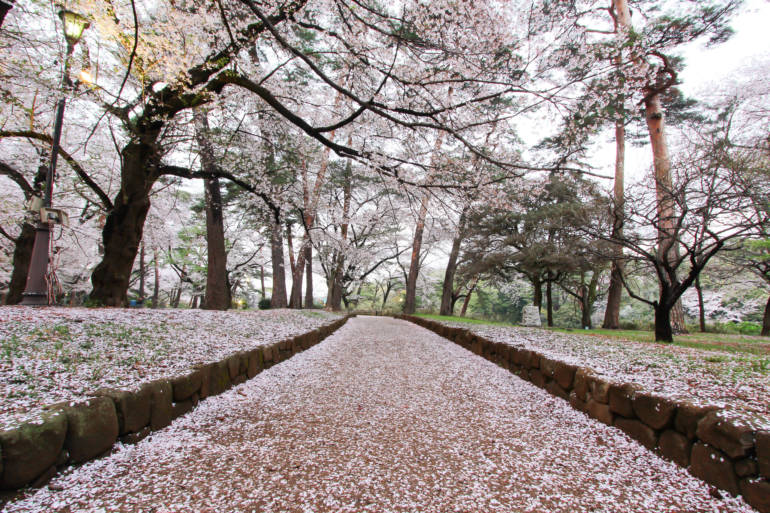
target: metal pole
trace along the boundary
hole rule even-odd
[[[49,261],[50,223],[40,220],[37,225],[35,239],[24,293],[21,304],[32,306],[49,306],[47,275]],[[66,95],[71,85],[69,77],[69,62],[74,46],[68,41],[61,87],[61,96],[57,103],[55,116],[51,158],[46,177],[44,196],[44,207],[48,208],[52,206],[53,187],[63,122],[63,117],[66,104]]]

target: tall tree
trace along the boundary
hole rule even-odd
[[[199,107],[194,109],[195,135],[199,150],[202,171],[213,178],[204,178],[204,200],[206,224],[207,264],[207,272],[205,296],[203,302],[203,308],[214,310],[226,310],[230,308],[231,300],[227,271],[227,254],[225,245],[224,222],[222,198],[219,179],[215,176],[217,168],[213,145],[210,139],[210,131],[208,119],[208,113],[204,108]]]
[[[674,199],[669,196],[672,190],[671,160],[666,133],[665,115],[662,98],[677,82],[677,71],[665,52],[671,47],[709,34],[713,43],[724,40],[730,32],[725,26],[726,19],[739,6],[740,0],[732,1],[715,1],[701,2],[695,15],[689,12],[680,16],[665,14],[654,20],[647,31],[641,36],[641,47],[637,43],[630,52],[631,62],[645,79],[641,84],[642,100],[653,157],[653,164],[659,213],[658,234],[658,252],[674,263],[678,258],[679,246],[676,241],[674,224],[676,215],[673,211]],[[613,13],[616,24],[629,41],[637,37],[631,22],[628,0],[613,0]],[[675,332],[686,332],[683,308],[678,300],[672,309],[671,318]],[[652,65],[650,59],[658,61],[659,65]],[[674,285],[670,283],[662,286]]]
[[[625,96],[621,91],[616,101],[615,138],[616,148],[613,196],[613,224],[612,229],[617,238],[622,237],[622,224],[624,217],[625,146],[626,139],[625,128],[626,121],[625,108]],[[623,288],[622,283],[623,247],[617,244],[611,266],[610,277],[610,283],[607,294],[607,303],[602,328],[607,329],[618,329],[621,298]],[[622,34],[631,26],[631,15],[629,7],[625,0],[614,0],[612,9],[615,33]],[[621,43],[618,50],[618,54],[614,59],[614,63],[619,73],[622,73],[623,57],[623,47]]]

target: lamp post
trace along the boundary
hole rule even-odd
[[[61,135],[63,118],[66,102],[66,96],[73,86],[69,76],[70,58],[85,29],[89,27],[89,22],[82,16],[71,11],[63,10],[58,12],[63,24],[65,37],[67,45],[63,71],[60,88],[61,95],[56,106],[50,163],[46,176],[43,204],[44,209],[50,208],[52,204],[52,193]],[[48,285],[46,277],[49,261],[50,219],[42,219],[42,213],[36,229],[36,233],[25,290],[23,294],[22,305],[30,305],[43,306],[49,304],[48,291]]]

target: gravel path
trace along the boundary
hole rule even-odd
[[[164,511],[357,512],[361,511],[444,512],[753,512],[739,499],[711,497],[708,487],[674,465],[661,460],[624,435],[571,409],[567,404],[502,369],[415,325],[390,318],[354,318],[329,339],[218,397],[205,401],[195,411],[135,446],[125,446],[107,458],[91,462],[58,479],[26,500],[6,505],[6,511]]]

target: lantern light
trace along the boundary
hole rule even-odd
[[[85,29],[89,27],[90,23],[86,18],[79,14],[68,10],[61,10],[58,15],[62,20],[64,27],[64,34],[68,44],[75,46],[80,40]]]

